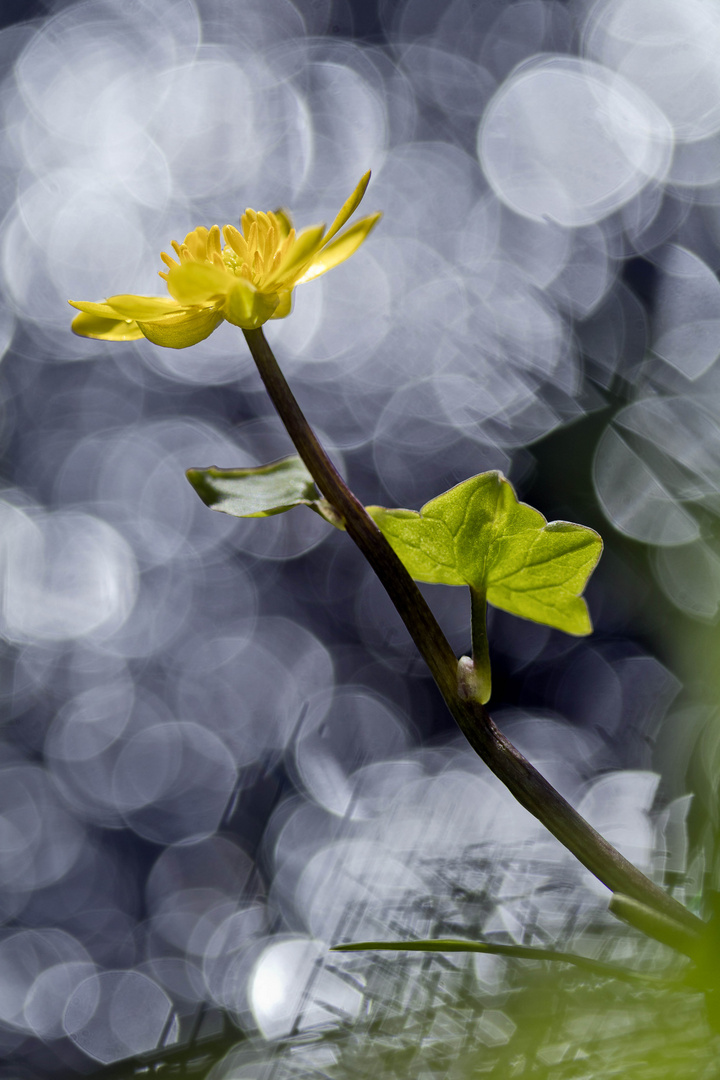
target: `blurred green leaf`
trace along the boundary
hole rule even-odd
[[[547,522],[541,513],[516,499],[514,488],[499,471],[490,471],[471,478],[425,504],[420,512],[371,506],[368,510],[412,576],[420,582],[468,586],[495,606],[513,614],[577,635],[589,634],[592,627],[586,603],[580,596],[602,552],[602,540],[594,530],[564,521]]]
[[[187,470],[187,478],[203,502],[210,508],[236,517],[261,518],[283,513],[299,505],[308,506],[336,527],[342,527],[337,515],[319,493],[310,474],[299,457],[291,456],[263,466],[243,469],[195,468]]]

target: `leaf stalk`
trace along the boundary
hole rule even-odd
[[[470,586],[471,604],[471,625],[472,659],[477,686],[477,700],[484,705],[489,699],[491,695],[491,670],[486,620],[487,616],[487,602],[485,594]]]

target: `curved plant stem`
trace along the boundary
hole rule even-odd
[[[322,493],[343,520],[346,529],[381,581],[431,672],[453,717],[475,751],[522,805],[536,817],[577,859],[614,893],[621,893],[673,920],[691,949],[695,944],[705,924],[645,876],[590,826],[495,726],[481,702],[460,695],[458,688],[458,661],[422,594],[376,525],[334,467],[303,414],[280,369],[261,328],[243,332],[266,389],[299,454]]]

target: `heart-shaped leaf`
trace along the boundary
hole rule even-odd
[[[511,613],[580,636],[593,630],[586,604],[580,595],[602,552],[602,540],[594,530],[564,521],[548,522],[540,512],[517,500],[513,487],[499,471],[477,475],[428,502],[419,512],[370,506],[368,510],[412,576],[421,582],[469,586],[493,605]]]
[[[580,595],[602,552],[602,540],[594,530],[564,521],[548,522],[540,512],[517,500],[513,487],[498,470],[476,475],[427,503],[420,512],[371,506],[367,509],[411,575],[420,582],[470,586],[473,663],[462,658],[458,670],[460,694],[485,702],[490,698],[491,678],[486,628],[486,602],[516,615],[577,635],[589,634],[592,628],[587,606]]]
[[[341,527],[337,514],[320,495],[309,472],[299,457],[291,456],[260,467],[240,469],[198,468],[186,470],[188,479],[204,503],[212,509],[237,517],[266,517],[285,512],[299,505],[308,506],[335,526]]]

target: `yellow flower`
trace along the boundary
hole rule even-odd
[[[249,208],[241,218],[242,232],[230,225],[208,229],[200,226],[186,236],[184,244],[172,243],[175,258],[161,253],[167,270],[159,273],[167,282],[169,297],[115,295],[100,303],[69,301],[81,313],[73,319],[72,330],[81,336],[123,342],[145,337],[156,344],[181,349],[206,338],[224,319],[244,329],[255,329],[270,319],[284,318],[290,313],[293,289],[343,262],[361,245],[381,215],[376,213],[359,220],[341,234],[337,234],[359,205],[370,178],[370,171],[364,175],[326,233],[324,225],[311,226],[296,234],[286,211],[257,212]]]

